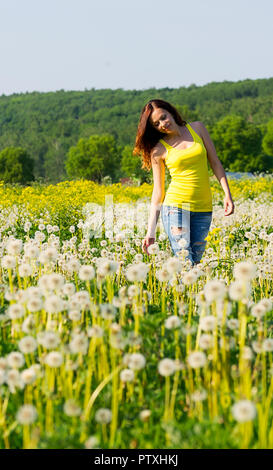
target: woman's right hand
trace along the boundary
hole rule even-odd
[[[143,252],[145,252],[149,255],[147,248],[151,245],[155,243],[155,238],[151,237],[148,235],[146,235],[142,242],[142,248]]]

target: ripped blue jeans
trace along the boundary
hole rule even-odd
[[[188,250],[189,254],[185,258],[190,260],[193,265],[200,262],[206,246],[206,238],[208,234],[212,218],[212,212],[194,212],[173,206],[161,205],[161,216],[164,228],[168,236],[173,254],[176,256],[181,249]]]

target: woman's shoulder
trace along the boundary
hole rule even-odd
[[[164,160],[166,155],[166,149],[162,143],[159,140],[153,148],[152,147],[151,154],[151,159],[157,160],[160,159]]]
[[[204,125],[201,121],[196,121],[188,123],[197,134],[202,137],[202,132],[205,126]]]

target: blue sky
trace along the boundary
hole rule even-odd
[[[201,85],[214,81],[266,78],[273,76],[273,30],[272,26],[273,0],[191,0],[97,0],[0,0],[0,53],[1,61],[0,84],[0,95],[30,91],[79,90],[94,88],[109,88],[138,89],[187,86],[193,83]]]

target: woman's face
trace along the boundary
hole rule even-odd
[[[155,129],[162,133],[166,133],[167,134],[171,131],[173,131],[173,128],[176,123],[171,113],[169,113],[166,109],[160,108],[155,108],[151,114],[150,117],[150,122]]]

